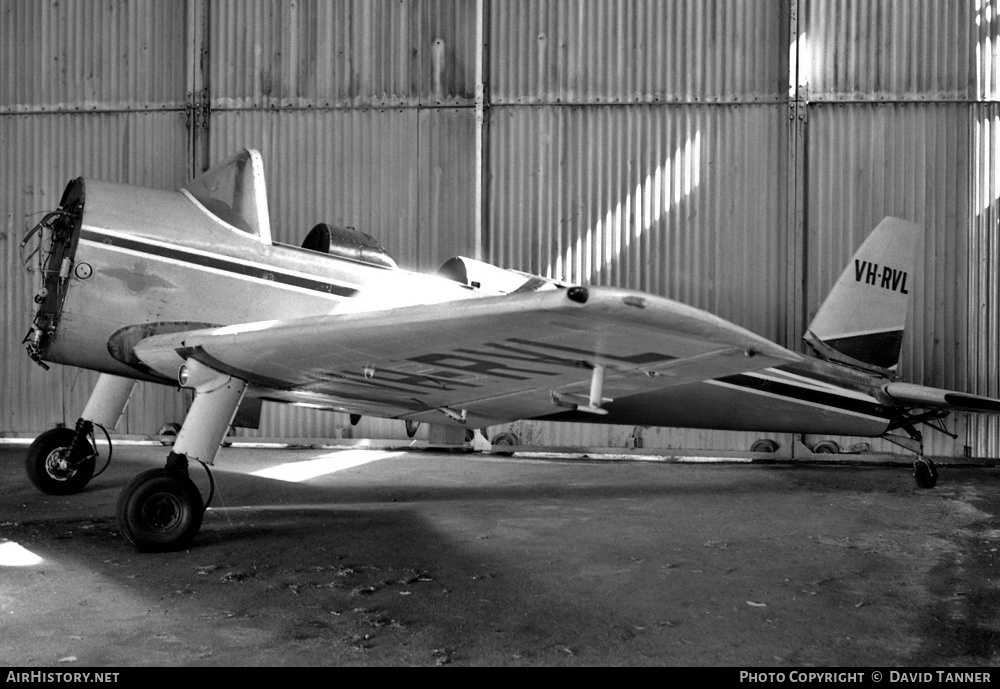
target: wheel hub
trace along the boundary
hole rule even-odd
[[[47,475],[54,480],[61,481],[66,481],[72,479],[77,473],[76,469],[68,460],[70,448],[66,447],[62,447],[54,450],[48,455],[45,461],[45,466]]]
[[[177,527],[181,520],[183,512],[181,502],[175,495],[165,492],[160,492],[148,497],[142,508],[141,515],[143,520],[151,530],[162,533],[167,532]]]

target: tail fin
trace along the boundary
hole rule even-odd
[[[884,369],[893,369],[898,363],[910,296],[916,285],[914,270],[922,227],[899,218],[885,217],[858,250],[819,309],[808,329],[804,339],[823,358]]]

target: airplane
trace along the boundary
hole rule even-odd
[[[194,389],[194,398],[163,467],[143,471],[123,488],[116,508],[119,527],[129,543],[142,552],[188,548],[200,529],[206,504],[188,472],[191,461],[211,466],[240,406],[259,414],[260,400],[306,405],[350,414],[353,422],[366,415],[432,424],[446,437],[464,439],[465,431],[526,419],[883,437],[916,452],[914,475],[919,487],[936,485],[937,469],[923,454],[921,423],[946,433],[942,420],[952,411],[1000,414],[1000,399],[906,383],[895,377],[910,298],[918,283],[914,270],[922,229],[907,219],[885,218],[861,245],[805,332],[810,354],[797,353],[712,314],[658,295],[616,288],[571,284],[456,256],[433,275],[401,270],[375,239],[355,229],[316,224],[300,247],[272,241],[262,157],[247,148],[173,192],[79,178],[69,181],[58,206],[26,235],[22,247],[33,241],[41,281],[25,346],[30,357],[45,368],[51,362],[98,371],[99,380],[74,427],[45,430],[28,448],[25,470],[37,489],[62,496],[81,491],[94,475],[97,458],[95,428],[114,429],[137,380]]]

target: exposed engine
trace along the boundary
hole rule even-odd
[[[58,209],[47,214],[24,238],[20,244],[21,252],[33,239],[37,244],[27,257],[22,256],[22,263],[28,272],[37,272],[41,277],[41,286],[34,298],[36,306],[33,315],[32,326],[23,341],[30,357],[43,368],[48,369],[42,358],[49,343],[56,331],[70,273],[73,263],[73,255],[82,217],[85,196],[83,179],[79,178],[70,182],[65,189]],[[32,267],[33,260],[37,260],[37,265]]]

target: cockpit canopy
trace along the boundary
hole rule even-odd
[[[211,215],[230,226],[260,238],[264,243],[271,243],[271,232],[263,164],[260,153],[252,149],[244,149],[231,158],[201,174],[182,188],[198,201]]]

